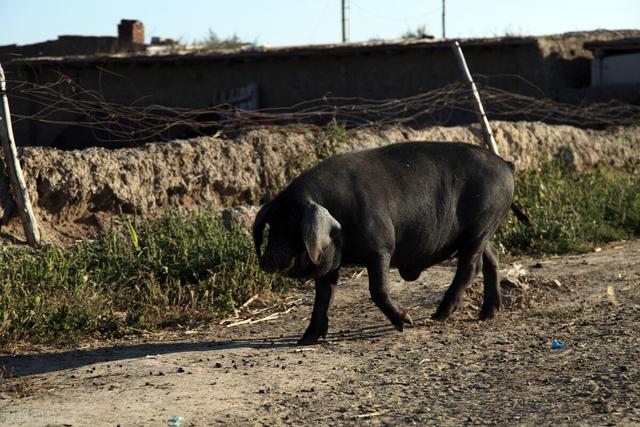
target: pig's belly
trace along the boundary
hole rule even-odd
[[[398,268],[399,273],[403,280],[408,281],[413,281],[418,279],[423,269],[424,268],[416,268],[405,267],[401,268]]]
[[[397,254],[392,261],[392,266],[397,267],[400,275],[405,281],[413,281],[418,279],[422,271],[432,266],[452,257],[456,253],[455,249],[449,247],[441,250],[434,254],[420,256],[414,253],[411,260],[406,259],[410,257],[403,257],[402,254]]]

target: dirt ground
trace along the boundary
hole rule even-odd
[[[464,306],[447,322],[429,320],[452,276],[453,265],[434,267],[409,284],[392,271],[392,292],[416,321],[415,327],[396,333],[369,299],[366,274],[347,273],[342,277],[331,313],[329,337],[322,345],[299,347],[294,344],[306,326],[313,299],[312,286],[306,286],[273,308],[257,313],[259,306],[253,305],[255,320],[272,319],[229,327],[217,323],[201,329],[150,336],[142,340],[100,343],[63,351],[36,351],[5,354],[0,361],[10,379],[4,381],[0,395],[0,422],[4,425],[166,425],[171,416],[183,416],[185,426],[220,425],[462,425],[511,424],[538,425],[639,425],[640,419],[640,241],[619,242],[586,255],[503,260],[503,274],[509,273],[512,281],[503,283],[504,309],[494,321],[477,322],[481,288],[479,279],[467,293]],[[565,349],[551,349],[553,339],[566,344]],[[513,266],[517,260],[525,271]]]

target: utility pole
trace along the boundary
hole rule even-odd
[[[442,37],[443,39],[446,38],[445,21],[445,10],[446,10],[445,6],[446,0],[442,0]]]
[[[342,42],[345,43],[349,41],[349,4],[349,0],[342,0]]]

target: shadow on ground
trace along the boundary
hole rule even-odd
[[[0,367],[14,377],[18,377],[42,374],[83,367],[98,363],[120,361],[130,359],[143,358],[150,355],[163,355],[175,353],[196,352],[214,352],[244,348],[261,349],[272,349],[286,347],[297,347],[298,336],[280,336],[255,339],[241,339],[222,341],[157,343],[147,343],[128,345],[118,345],[111,347],[104,347],[86,350],[79,349],[66,351],[16,355],[5,355],[0,358]],[[318,345],[327,345],[331,343],[377,339],[390,333],[395,333],[395,329],[387,325],[380,325],[345,331],[330,333],[325,341],[321,341]]]

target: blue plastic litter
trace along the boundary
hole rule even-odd
[[[168,420],[168,426],[171,427],[181,427],[183,423],[184,420],[182,416],[174,416]]]
[[[560,341],[554,339],[551,344],[551,349],[562,349],[566,347],[566,344]]]
[[[177,367],[177,372],[179,373],[183,373],[185,372],[184,368],[180,367],[178,369]]]

